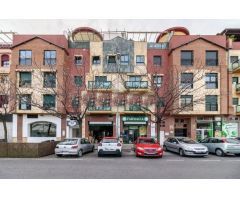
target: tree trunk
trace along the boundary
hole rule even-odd
[[[158,120],[156,126],[157,124],[157,140],[159,144],[160,142],[160,122]]]
[[[8,142],[8,138],[7,125],[5,120],[3,120],[2,123],[3,123],[4,133],[4,139],[7,143]]]

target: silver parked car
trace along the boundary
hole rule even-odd
[[[230,138],[216,138],[210,137],[212,138],[206,138],[199,142],[202,144],[207,147],[208,147],[210,153],[214,153],[218,156],[223,156],[226,154],[233,154],[240,155],[240,143],[238,140]]]
[[[93,152],[94,150],[94,144],[91,144],[87,139],[83,138],[68,138],[56,145],[55,152],[56,155],[60,157],[60,156],[67,155],[75,155],[79,157],[80,157],[85,153],[89,152]]]
[[[196,141],[186,137],[169,137],[164,143],[163,147],[165,151],[170,151],[178,153],[182,156],[188,155],[189,156],[207,156],[208,154],[208,148],[197,142]]]

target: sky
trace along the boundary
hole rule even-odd
[[[19,20],[15,19],[3,20],[0,19],[0,31],[12,31],[16,32],[20,34],[62,34],[68,30],[72,30],[78,27],[86,26],[91,27],[97,30],[101,31],[114,30],[139,31],[163,31],[170,27],[179,26],[183,26],[187,28],[190,32],[190,34],[216,34],[220,32],[226,28],[240,28],[240,20],[234,19],[235,20],[226,19],[228,20],[214,19],[209,20],[205,19],[200,20],[196,19],[158,19],[128,19],[116,19],[112,20],[104,19],[98,20],[90,19],[92,20],[83,19],[85,20],[75,19],[53,19],[49,20],[45,19],[23,19]]]

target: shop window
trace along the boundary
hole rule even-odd
[[[50,122],[46,122],[42,121],[43,122],[35,122],[30,124],[30,136],[33,137],[56,137],[56,124]]]
[[[32,51],[30,50],[20,50],[19,53],[19,64],[22,65],[32,65]]]
[[[1,56],[1,66],[4,67],[9,67],[10,64],[9,59],[9,55],[7,55],[5,54]]]
[[[19,87],[31,87],[31,85],[32,77],[31,72],[20,72],[19,77]]]
[[[206,51],[206,66],[218,66],[218,51]]]
[[[54,50],[45,50],[44,53],[44,65],[56,65],[56,51]]]
[[[83,61],[83,60],[82,56],[76,56],[75,55],[74,60],[75,65],[82,65]]]
[[[205,77],[206,90],[207,89],[217,89],[218,87],[218,74],[216,73],[207,73]]]
[[[31,110],[31,96],[30,94],[26,94],[24,95],[20,95],[19,100],[19,110]]]
[[[92,59],[92,64],[95,65],[99,65],[101,63],[100,58],[100,56],[93,56]]]
[[[193,51],[181,51],[181,65],[184,66],[192,66],[193,64]]]
[[[56,73],[54,72],[44,72],[44,88],[55,88],[56,86]]]

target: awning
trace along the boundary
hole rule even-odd
[[[146,122],[124,122],[124,124],[137,125],[135,124],[146,125]]]

